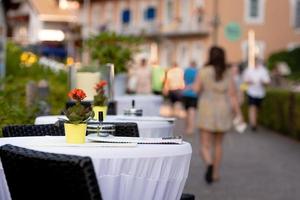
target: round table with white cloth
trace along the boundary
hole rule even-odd
[[[160,108],[163,103],[163,97],[159,95],[126,95],[122,96],[118,96],[114,98],[117,103],[117,113],[118,115],[122,115],[124,114],[124,110],[129,109],[131,108],[132,104],[132,100],[135,100],[135,108],[144,110],[143,111],[143,116],[159,116],[160,114]]]
[[[90,144],[89,142],[80,146],[66,146],[64,136],[40,136],[38,137],[22,137],[0,138],[0,146],[6,144],[10,144],[35,150],[54,153],[58,153],[91,157],[94,167],[102,196],[104,200],[154,200],[171,200],[180,199],[188,174],[192,150],[190,144],[185,142],[177,145],[151,145],[147,144],[130,147],[99,147],[83,146]],[[3,169],[0,162],[0,200],[11,200]],[[65,145],[57,146],[45,145],[55,143]]]
[[[62,115],[48,115],[44,116],[40,116],[36,117],[34,124],[37,125],[53,124],[54,124],[60,119],[62,119],[67,120],[66,116]]]
[[[158,117],[152,116],[147,116],[137,117],[133,116],[113,115],[108,115],[104,122],[133,122],[137,123],[139,131],[140,137],[169,137],[173,136],[175,120],[174,118],[167,118],[156,116]],[[53,124],[60,119],[67,119],[65,116],[61,115],[54,115],[50,116],[40,116],[35,119],[35,125],[48,124]]]

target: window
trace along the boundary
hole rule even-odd
[[[300,0],[290,0],[290,26],[295,29],[296,33],[300,34]]]
[[[192,50],[191,48],[192,55],[191,60],[196,61],[196,62],[198,65],[199,66],[204,66],[205,64],[205,53],[206,55],[205,51],[204,46],[201,42],[197,41],[193,41],[192,44]]]
[[[145,10],[144,15],[144,19],[148,21],[152,21],[155,20],[156,16],[156,8],[152,7],[149,7]]]
[[[250,14],[250,16],[254,18],[258,17],[258,8],[259,10],[258,0],[250,0],[249,10]]]
[[[296,1],[295,12],[295,25],[294,23],[295,28],[298,28],[296,29],[300,28],[300,0],[298,0]]]
[[[180,7],[181,12],[181,16],[182,22],[189,25],[189,21],[191,20],[190,15],[191,12],[190,7],[191,9],[190,5],[191,1],[181,0]]]
[[[180,42],[177,46],[176,51],[176,61],[179,66],[183,68],[186,68],[188,66],[189,62],[189,53],[188,44],[184,42]]]
[[[131,13],[129,9],[125,9],[124,11],[123,9],[122,16],[122,23],[125,24],[129,24],[131,19]]]
[[[173,20],[173,14],[174,16],[173,9],[173,4],[172,0],[167,0],[166,5],[166,11],[165,9],[166,15],[166,23],[171,23]]]
[[[245,20],[247,23],[256,24],[262,24],[264,21],[265,4],[265,0],[244,0],[245,4]]]

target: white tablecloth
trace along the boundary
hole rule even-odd
[[[127,109],[131,108],[131,104],[132,100],[135,100],[135,108],[144,110],[143,111],[143,116],[159,116],[160,114],[160,108],[163,102],[163,97],[158,95],[126,95],[122,96],[118,96],[114,99],[117,101],[117,114],[120,115],[124,114],[124,110]]]
[[[44,136],[40,137],[27,137],[5,138],[0,138],[0,146],[6,144],[10,144],[32,149],[41,151],[77,155],[91,157],[95,170],[102,195],[104,200],[171,200],[180,199],[188,174],[192,150],[189,143],[184,143],[180,145],[139,145],[135,147],[70,147],[60,147],[42,146],[41,144],[47,142],[51,143],[55,142],[59,143],[63,143],[65,138],[62,136]],[[0,164],[0,200],[10,200],[9,192],[1,163]]]
[[[131,117],[119,115],[114,116],[112,115],[108,115],[105,121],[108,122],[133,122],[137,123],[139,131],[140,137],[168,137],[173,136],[174,128],[174,120],[169,118],[145,116],[146,117]],[[42,116],[38,117],[34,120],[36,125],[43,124],[53,124],[60,118],[66,119],[66,117],[62,115],[55,115],[51,116]]]
[[[62,115],[48,115],[46,116],[40,116],[36,117],[34,124],[37,125],[51,124],[55,124],[59,119],[67,119],[66,116]]]

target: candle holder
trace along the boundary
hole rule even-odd
[[[143,110],[141,109],[136,109],[135,106],[135,100],[132,100],[132,107],[129,109],[124,110],[124,115],[129,116],[142,116],[143,114]]]

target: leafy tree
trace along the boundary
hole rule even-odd
[[[299,81],[300,79],[300,47],[298,48],[296,48],[290,51],[285,51],[285,50],[273,53],[268,59],[268,68],[272,70],[276,65],[279,62],[283,62],[287,63],[290,68],[292,73],[291,74],[289,77],[290,79],[297,80]]]
[[[64,71],[55,72],[48,68],[35,63],[30,66],[24,66],[21,62],[20,57],[23,51],[22,48],[11,42],[9,42],[7,46],[6,71],[6,78],[0,81],[0,85],[4,84],[3,90],[0,91],[0,137],[1,135],[1,128],[6,125],[11,124],[28,124],[33,122],[39,111],[38,104],[36,104],[28,108],[25,103],[26,99],[26,93],[25,89],[26,85],[29,81],[34,81],[36,82],[43,79],[49,82],[50,92],[47,101],[50,105],[51,109],[51,114],[60,114],[64,107],[67,99],[68,85],[68,77],[66,72]]]
[[[86,45],[89,49],[91,56],[92,60],[96,61],[100,64],[112,63],[115,65],[115,69],[116,73],[125,72],[128,64],[132,59],[133,54],[138,51],[142,38],[133,36],[118,35],[112,32],[103,32],[96,36],[92,36],[86,41]]]

